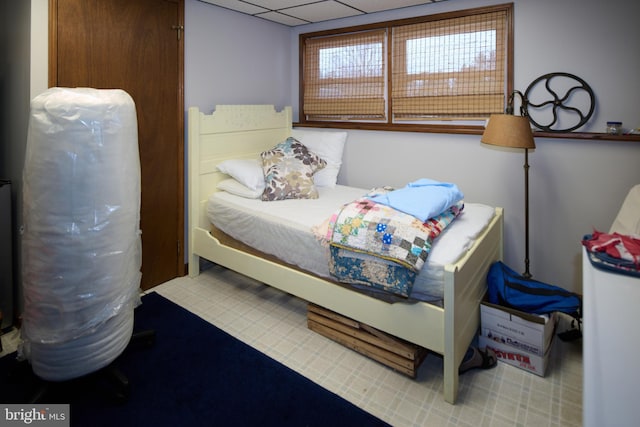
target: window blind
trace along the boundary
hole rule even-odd
[[[393,118],[403,120],[455,119],[484,118],[493,113],[503,113],[506,72],[506,11],[500,11],[393,27],[392,32],[392,86],[391,97]]]
[[[386,30],[382,29],[328,37],[309,38],[305,40],[303,79],[304,94],[303,98],[304,106],[303,111],[309,120],[325,120],[329,119],[340,120],[383,120],[387,117],[385,113],[386,67]]]

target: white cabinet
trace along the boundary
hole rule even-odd
[[[583,422],[585,427],[620,426],[640,425],[640,400],[638,396],[640,389],[640,278],[609,272],[593,267],[584,248],[583,249],[583,352],[584,385],[583,392]]]

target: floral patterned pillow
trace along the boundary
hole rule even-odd
[[[291,137],[269,150],[261,153],[265,183],[265,188],[262,194],[262,201],[268,201],[290,199],[313,199],[318,198],[318,192],[313,180],[313,174],[326,166],[326,162],[308,149],[302,143]]]

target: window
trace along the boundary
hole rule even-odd
[[[507,96],[512,86],[512,38],[509,31],[512,26],[512,4],[503,5],[409,19],[340,30],[300,35],[301,63],[300,91],[301,95],[301,123],[326,125],[330,122],[341,127],[380,128],[431,131],[463,131],[467,128],[481,125],[490,114],[503,112]]]
[[[386,42],[385,31],[367,31],[354,34],[309,39],[306,44],[304,75],[304,104],[306,114],[320,120],[327,119],[347,120],[354,119],[381,119],[385,117],[385,86],[386,66],[384,46]]]

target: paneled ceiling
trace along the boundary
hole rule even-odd
[[[445,0],[311,0],[199,0],[201,1],[289,26],[294,26],[323,21],[342,18],[407,7],[432,3]]]

